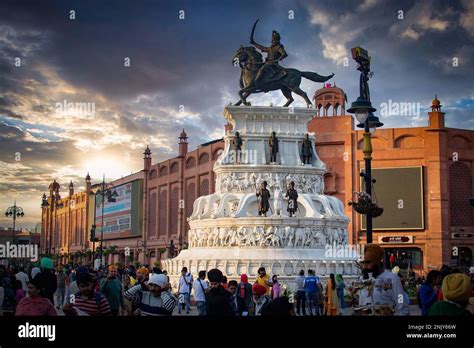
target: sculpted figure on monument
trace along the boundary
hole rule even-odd
[[[280,216],[282,215],[283,205],[282,192],[278,189],[275,190],[274,206],[274,210],[273,215],[276,216]]]
[[[296,228],[295,234],[294,247],[296,247],[299,245],[302,247],[304,247],[305,243],[305,232],[303,228]]]
[[[303,160],[303,164],[311,164],[312,154],[312,143],[310,139],[309,140],[309,135],[307,132],[303,140],[301,153],[302,153]]]
[[[260,246],[267,246],[269,245],[273,234],[273,230],[272,226],[270,226],[265,230],[264,231],[262,237],[261,235]]]
[[[291,247],[293,246],[294,234],[294,228],[290,226],[286,226],[285,229],[285,233],[286,245],[287,247]]]
[[[311,247],[313,243],[314,239],[313,240],[313,235],[311,230],[308,226],[304,228],[305,238],[305,242],[304,246],[307,247]]]
[[[273,131],[269,139],[270,155],[270,163],[276,163],[277,161],[277,154],[279,151],[278,138],[276,137],[276,133],[277,132]]]
[[[288,212],[290,217],[292,217],[296,212],[298,208],[298,202],[297,204],[298,195],[297,191],[295,189],[295,185],[294,181],[290,181],[287,192],[285,197],[289,198],[288,199],[288,203],[287,212]]]
[[[256,194],[258,201],[258,215],[262,217],[262,215],[266,217],[266,213],[267,213],[270,207],[269,198],[270,200],[270,193],[267,188],[267,182],[263,181],[260,188],[257,192]]]
[[[237,132],[236,130],[234,139],[232,141],[233,149],[235,152],[236,165],[241,163],[241,156],[242,146],[243,142],[238,131]]]
[[[254,25],[250,37],[250,43],[263,52],[268,53],[264,63],[261,55],[254,47],[240,47],[236,53],[233,62],[235,66],[239,66],[241,70],[240,80],[239,84],[241,88],[239,92],[240,100],[234,105],[250,105],[246,99],[252,93],[266,92],[280,89],[283,94],[287,99],[285,107],[289,106],[293,101],[292,92],[298,94],[305,100],[307,107],[310,107],[312,104],[307,95],[299,86],[303,77],[315,82],[325,82],[335,75],[323,76],[316,73],[307,71],[302,72],[298,70],[284,68],[279,65],[279,62],[286,58],[287,54],[283,46],[280,41],[280,34],[274,30],[272,33],[271,45],[268,47],[256,43],[254,39],[254,33],[258,19]]]
[[[316,228],[316,232],[317,244],[322,246],[326,245],[326,237],[323,232],[322,228],[318,228],[320,227]]]

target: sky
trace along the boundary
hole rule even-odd
[[[269,46],[272,29],[279,32],[288,55],[281,65],[324,75],[336,74],[330,81],[345,90],[349,103],[357,98],[359,76],[350,53],[350,47],[361,46],[369,51],[373,76],[369,83],[373,105],[379,110],[389,103],[412,103],[420,108],[420,113],[402,115],[393,113],[378,115],[386,127],[418,127],[427,125],[427,112],[435,93],[441,101],[448,127],[474,129],[473,59],[474,55],[474,2],[467,0],[434,1],[342,0],[284,1],[270,0],[254,1],[212,0],[172,1],[103,0],[33,1],[16,0],[0,2],[0,210],[4,211],[16,201],[27,214],[17,222],[17,226],[30,228],[40,221],[41,197],[54,178],[60,183],[62,194],[66,195],[68,183],[72,180],[77,190],[84,189],[84,177],[89,172],[94,183],[100,181],[104,172],[107,179],[115,179],[143,169],[142,153],[148,144],[151,148],[154,163],[176,155],[179,132],[184,128],[189,137],[190,149],[208,141],[222,137],[225,121],[222,115],[224,106],[237,102],[240,70],[231,63],[236,51],[241,45],[249,46],[249,34],[255,19],[260,19],[255,32],[255,41]],[[279,91],[249,96],[252,105],[283,105],[285,100]],[[311,97],[323,84],[304,80],[301,87]],[[12,221],[0,214],[0,227],[11,226]],[[299,96],[295,96],[295,108],[306,105]]]

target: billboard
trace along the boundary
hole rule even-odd
[[[420,230],[424,229],[424,207],[423,178],[423,167],[413,167],[381,168],[372,169],[372,177],[377,180],[374,185],[375,195],[378,205],[382,207],[384,211],[382,215],[373,219],[373,230]],[[366,224],[365,217],[361,215],[362,223],[362,229],[366,230]],[[361,187],[365,190],[365,185],[361,181]]]
[[[102,226],[104,226],[103,231],[104,239],[111,238],[130,237],[140,235],[142,227],[142,180],[134,180],[134,181],[110,188],[109,189],[112,198],[110,201],[105,194],[104,205],[102,205],[102,196],[100,193],[95,196],[95,214],[96,236],[101,239]]]

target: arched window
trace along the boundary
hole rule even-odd
[[[206,153],[204,153],[200,155],[199,159],[199,163],[200,165],[205,163],[209,162],[209,155]]]
[[[157,172],[156,170],[152,170],[149,175],[149,179],[155,179],[157,176]]]
[[[207,178],[200,183],[199,192],[200,196],[208,195],[209,193],[209,181]]]
[[[189,157],[191,158],[187,159],[186,164],[186,168],[188,169],[194,167],[196,165],[196,161],[194,157]]]
[[[170,203],[170,229],[169,233],[170,235],[177,234],[178,220],[179,197],[179,191],[178,187],[174,187],[171,192]]]
[[[162,189],[161,191],[160,189],[159,200],[159,222],[158,220],[159,227],[159,231],[158,229],[159,236],[165,236],[167,233],[167,224],[168,206],[168,202],[167,204],[168,198],[167,191],[166,189]]]
[[[156,236],[157,234],[157,197],[156,188],[155,190],[151,191],[150,199],[149,220],[149,236]]]
[[[160,177],[165,176],[168,174],[168,168],[165,166],[164,166],[160,168]]]
[[[449,184],[450,208],[451,226],[474,226],[474,214],[473,212],[474,208],[470,206],[469,199],[472,194],[472,175],[471,170],[468,165],[459,161],[455,161],[449,167]]]
[[[170,169],[170,173],[173,173],[178,172],[178,162],[174,162],[171,166]]]

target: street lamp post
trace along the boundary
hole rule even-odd
[[[15,201],[13,206],[7,208],[5,212],[5,216],[8,217],[12,217],[13,219],[13,224],[12,239],[12,243],[15,244],[15,237],[16,223],[16,219],[25,215],[23,209],[20,207],[16,205],[16,201]]]
[[[361,71],[360,78],[360,94],[356,101],[351,103],[351,107],[347,111],[354,114],[359,123],[356,127],[364,129],[363,140],[363,149],[365,165],[365,171],[359,175],[364,178],[365,190],[372,203],[372,183],[373,183],[371,171],[372,150],[371,135],[375,133],[376,128],[384,126],[373,113],[377,110],[372,106],[370,99],[370,93],[368,84],[368,80],[374,75],[370,70],[370,58],[367,51],[360,47],[355,47],[351,49],[353,59],[358,63],[357,70]],[[372,217],[371,213],[366,213],[366,235],[367,243],[373,243],[372,232]]]
[[[44,193],[42,198],[42,202],[41,207],[43,209],[47,209],[49,206],[49,204],[45,193]],[[47,247],[47,241],[46,237],[48,233],[47,234],[47,230],[45,231],[44,232],[44,237],[43,241],[44,245],[44,250],[46,253]],[[46,213],[45,219],[45,221],[47,217],[48,219],[48,215]],[[47,222],[45,227],[48,227],[48,223]]]
[[[97,201],[96,197],[98,193],[99,194],[101,195],[101,205],[102,203],[101,210],[102,215],[101,218],[101,230],[100,247],[101,263],[103,263],[104,262],[103,257],[103,241],[104,233],[103,235],[104,229],[104,216],[105,200],[107,196],[107,202],[116,202],[115,197],[119,196],[118,195],[116,191],[112,191],[108,188],[106,183],[105,180],[105,173],[103,176],[103,180],[101,184],[99,189],[95,192],[95,202]],[[94,212],[94,226],[96,223],[96,215]]]

